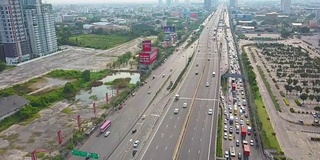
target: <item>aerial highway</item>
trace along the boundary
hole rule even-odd
[[[192,113],[192,107],[200,107],[202,106],[196,106],[192,103],[199,103],[197,101],[205,101],[205,99],[197,98],[196,99],[197,91],[200,88],[199,92],[203,92],[202,95],[209,94],[214,87],[217,83],[212,80],[212,76],[213,68],[219,69],[219,62],[213,67],[215,58],[218,62],[217,55],[208,52],[210,47],[214,47],[213,42],[209,48],[208,39],[212,27],[217,20],[214,19],[219,17],[215,15],[219,13],[218,10],[216,13],[207,24],[200,36],[198,46],[196,50],[196,54],[180,88],[178,88],[178,92],[180,99],[176,101],[171,98],[171,104],[167,107],[159,121],[158,125],[153,129],[155,129],[154,133],[150,135],[150,139],[142,146],[138,148],[138,152],[134,159],[152,160],[161,159],[172,159],[177,147],[177,143],[182,135],[181,131],[185,123],[188,114]],[[212,140],[210,145],[215,144],[215,140],[210,136],[213,129],[212,119],[214,115],[208,116],[208,111],[209,107],[204,106],[203,113],[207,117],[212,117],[210,118],[203,118],[202,122],[207,119],[208,128],[204,132],[209,132],[203,135],[198,135],[199,143],[201,138],[204,140],[207,139],[207,141]],[[209,142],[206,146],[200,146],[200,148],[209,148]],[[178,113],[174,115],[174,109],[179,109]],[[207,156],[209,151],[204,151],[203,155]],[[183,108],[184,103],[186,103],[188,107]],[[193,129],[189,132],[198,132]],[[209,87],[205,87],[208,81]],[[214,106],[214,101],[210,102]],[[214,146],[211,150],[215,151]],[[202,132],[202,128],[198,131]],[[171,97],[175,96],[173,93]],[[211,76],[209,80],[209,75]]]
[[[214,34],[215,30],[218,26],[219,17],[222,11],[221,6],[216,12],[213,18],[213,25],[208,27],[208,31],[204,32],[204,36],[199,39],[199,43],[203,44],[201,48],[207,59],[200,84],[197,89],[194,101],[189,117],[185,130],[185,134],[183,137],[180,145],[181,149],[178,149],[178,152],[176,156],[177,159],[185,160],[206,159],[215,159],[215,151],[216,123],[218,110],[220,78],[220,59],[216,39]],[[199,57],[195,60],[199,63],[203,62],[203,57]],[[212,109],[212,115],[208,115],[209,109]],[[209,82],[209,85],[205,84]],[[215,72],[215,75],[212,73]]]
[[[106,119],[111,120],[112,124],[109,129],[111,133],[108,137],[104,137],[104,135],[100,134],[98,130],[94,132],[83,146],[76,149],[83,151],[89,152],[98,153],[101,159],[105,159],[115,152],[114,155],[121,154],[114,151],[120,146],[121,142],[125,140],[126,135],[130,132],[133,125],[137,124],[143,124],[138,122],[140,117],[146,113],[144,112],[153,107],[154,107],[155,103],[151,104],[150,103],[158,90],[164,85],[164,88],[166,88],[170,80],[175,81],[179,74],[182,70],[187,62],[187,59],[193,52],[194,47],[185,52],[184,46],[187,46],[187,41],[181,45],[181,49],[177,52],[170,56],[163,65],[159,67],[150,74],[155,75],[155,79],[152,79],[152,75],[148,80],[147,78],[145,85],[139,88],[136,92],[134,96],[125,101],[122,109],[114,113]],[[69,159],[76,160],[81,160],[84,158],[76,157],[72,157]],[[165,96],[164,94],[160,94],[156,97],[160,98]],[[147,93],[150,91],[150,94]],[[180,64],[182,65],[175,65]]]

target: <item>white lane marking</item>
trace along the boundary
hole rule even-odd
[[[204,131],[204,128],[202,128],[202,131]]]
[[[202,138],[201,137],[200,142],[202,142]]]
[[[196,129],[194,126],[194,131]]]
[[[205,123],[205,118],[204,121]]]
[[[135,123],[138,125],[142,125],[144,123],[139,122],[141,123]]]
[[[185,97],[181,97],[178,99],[187,100],[191,100],[192,98]]]
[[[200,150],[198,150],[198,154],[200,154]]]
[[[212,99],[200,98],[196,98],[196,100],[205,101],[219,101],[219,99]]]
[[[176,125],[173,127],[176,128]]]
[[[198,121],[198,119],[195,120]]]
[[[164,133],[161,133],[161,137],[165,136],[164,135]]]
[[[172,135],[170,135],[170,138],[172,138]]]
[[[166,125],[166,128],[168,128],[168,125]]]
[[[169,118],[172,119],[172,116]]]
[[[193,137],[190,139],[193,140]]]
[[[190,149],[189,148],[188,153],[190,153]]]
[[[156,146],[156,149],[158,149],[158,146]]]
[[[160,115],[155,114],[151,114],[151,116],[161,117],[160,116]]]
[[[165,150],[167,150],[167,146],[166,145]]]
[[[181,118],[177,117],[178,120]]]

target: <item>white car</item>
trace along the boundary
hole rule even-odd
[[[228,159],[229,157],[229,152],[227,151],[225,151],[225,158]]]
[[[139,140],[136,140],[133,145],[134,148],[137,148],[140,142]]]
[[[224,134],[224,139],[227,140],[228,136],[226,132]]]
[[[226,124],[224,127],[224,132],[227,132],[228,128]]]
[[[177,108],[174,110],[174,114],[177,114],[179,111],[179,109]]]
[[[209,87],[209,82],[206,82],[206,87]]]
[[[112,132],[109,131],[107,131],[104,136],[106,137]]]
[[[143,115],[142,118],[143,121],[146,117],[146,115]]]
[[[183,108],[186,108],[187,107],[187,103],[183,103]]]
[[[253,140],[250,140],[250,145],[253,146],[254,146],[254,144]]]
[[[211,109],[209,109],[208,112],[209,115],[212,115],[213,114],[213,110]]]

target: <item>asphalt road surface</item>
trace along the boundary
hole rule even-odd
[[[209,93],[209,87],[205,87],[208,79],[209,82],[209,77],[205,76],[208,74],[211,75],[209,85],[212,86],[216,85],[212,79],[212,74],[214,66],[210,65],[214,60],[217,55],[211,53],[211,57],[208,57],[208,36],[214,21],[212,19],[205,28],[200,37],[198,46],[195,57],[192,62],[191,67],[188,71],[187,75],[179,90],[180,100],[176,101],[172,100],[170,106],[166,109],[164,114],[160,120],[160,124],[155,127],[155,133],[151,134],[151,139],[140,149],[138,149],[138,154],[135,159],[151,160],[162,159],[172,159],[173,154],[176,149],[176,145],[178,140],[187,115],[192,109],[192,100],[194,96],[199,84],[203,86],[199,87],[207,91],[201,90],[198,92],[204,92],[201,96]],[[207,125],[206,134],[197,136],[200,142],[201,136],[207,136],[208,139],[210,139],[210,125]],[[196,99],[195,103],[204,103],[203,99]],[[178,114],[173,113],[176,108],[180,109]],[[200,146],[198,147],[205,148],[209,148],[208,142],[207,145]],[[182,107],[184,103],[188,103],[187,108]],[[207,115],[208,109],[207,107],[203,113]],[[207,124],[211,124],[210,118],[207,119]],[[200,82],[201,77],[204,77],[202,81]],[[213,104],[213,100],[211,103],[211,107]],[[205,157],[207,157],[207,153],[205,153]],[[220,65],[217,62],[216,66]],[[207,101],[204,106],[207,106]],[[213,139],[212,144],[215,144]],[[195,73],[198,72],[198,75]],[[202,129],[199,131],[202,132]]]
[[[190,116],[182,143],[182,147],[179,153],[178,159],[184,160],[205,159],[214,159],[215,155],[215,146],[216,124],[215,119],[216,121],[219,106],[218,103],[220,80],[220,59],[219,54],[217,48],[217,42],[212,38],[216,36],[212,35],[213,30],[217,28],[219,19],[220,11],[222,10],[218,10],[214,17],[214,23],[212,28],[209,27],[207,32],[208,33],[204,32],[206,36],[198,41],[205,43],[208,42],[208,45],[203,44],[203,50],[200,50],[200,52],[206,53],[207,58],[205,70],[204,70],[202,79],[200,83],[196,97]],[[199,57],[195,60],[199,63],[203,62],[206,57]],[[209,108],[213,110],[213,114],[209,116],[208,112]],[[213,74],[214,71],[217,75],[213,76],[212,72]],[[210,83],[208,87],[206,83]]]
[[[181,52],[177,52],[168,58],[168,60],[164,63],[163,67],[160,67],[151,73],[157,77],[154,79],[150,78],[146,81],[148,82],[136,92],[134,97],[128,99],[121,110],[116,112],[107,118],[112,121],[112,126],[108,129],[111,133],[108,137],[104,137],[104,134],[100,134],[98,130],[94,132],[92,136],[88,140],[79,150],[89,152],[98,153],[101,159],[105,159],[111,155],[111,154],[118,146],[123,141],[126,136],[131,130],[132,126],[137,122],[144,113],[145,109],[146,109],[160,87],[164,84],[167,79],[174,81],[182,70],[186,63],[187,56],[191,56],[192,50],[185,52],[183,48]],[[81,160],[84,158],[78,157],[72,157],[69,159],[76,160]],[[182,46],[186,46],[185,42]],[[148,94],[149,90],[152,93]],[[170,79],[168,76],[171,74]],[[182,65],[176,65],[177,63]],[[173,71],[170,71],[172,67]],[[163,78],[163,73],[165,75]],[[167,86],[163,87],[166,88]]]

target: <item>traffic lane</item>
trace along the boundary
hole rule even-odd
[[[142,155],[141,159],[145,160],[150,159],[156,160],[157,159],[171,159],[174,147],[179,136],[180,131],[184,120],[185,119],[181,117],[185,117],[187,113],[187,109],[181,109],[178,114],[174,114],[173,112],[176,107],[180,105],[181,107],[181,104],[175,103],[178,105],[173,105],[173,106],[169,108],[168,112],[165,117],[154,137],[150,145],[147,149],[144,155]]]
[[[131,98],[126,102],[124,103],[131,105],[124,105],[123,109],[122,109],[114,114],[118,115],[113,115],[108,117],[112,122],[111,128],[107,129],[111,131],[111,133],[108,137],[108,139],[102,138],[105,136],[101,135],[99,130],[94,133],[93,134],[86,143],[82,146],[80,150],[84,150],[85,151],[98,153],[101,157],[107,156],[111,153],[111,149],[107,150],[104,148],[111,148],[106,146],[116,146],[119,142],[122,137],[122,136],[119,135],[123,135],[128,132],[128,128],[133,125],[135,120],[139,117],[139,112],[140,114],[151,100],[151,98],[141,102],[137,100],[139,99],[147,97],[145,96],[152,97],[155,93],[155,89],[156,91],[157,87],[152,87],[153,90],[151,94],[147,95],[147,87],[142,87],[140,91],[132,98]],[[165,81],[164,80],[160,79],[162,80],[158,80],[158,82]],[[73,159],[78,159],[80,158],[73,157]]]
[[[150,126],[144,124],[144,123],[148,123],[149,119],[147,118],[154,116],[158,117],[158,114],[160,114],[170,97],[171,96],[166,94],[169,92],[165,89],[162,89],[159,93],[159,95],[166,95],[166,96],[158,98],[155,99],[153,104],[152,107],[148,107],[148,108],[144,114],[146,115],[146,119],[144,120],[140,119],[135,125],[136,126],[132,127],[138,130],[138,133],[134,135],[137,135],[141,133],[139,132],[142,127],[145,127],[150,128]],[[116,150],[111,156],[109,159],[116,159],[117,156],[118,158],[120,154],[123,154],[123,149],[121,148],[125,148],[127,147],[128,137],[130,137],[130,134],[126,137],[123,143],[119,145]],[[141,134],[145,134],[143,131]]]
[[[182,160],[187,159],[193,160],[198,159],[205,159],[207,156],[208,151],[208,147],[210,132],[210,127],[212,115],[208,115],[208,109],[212,103],[212,102],[204,100],[196,100],[193,111],[190,116],[191,116],[190,119],[184,140],[183,141],[181,150],[178,158]]]
[[[147,109],[146,113],[145,113],[148,117],[148,113],[152,111],[150,110],[154,110],[153,108],[154,107],[148,107],[151,109]],[[174,74],[175,71],[179,71],[178,70],[174,70],[172,74],[171,75],[173,79],[175,75],[177,78],[178,74]],[[157,104],[158,101],[162,99],[161,98],[157,98],[155,99],[153,104]],[[160,95],[164,94],[165,95],[167,93],[166,90],[161,90],[163,91],[158,94]],[[160,112],[158,108],[158,111],[155,112],[153,111],[152,115],[153,114],[155,114],[156,115],[161,113],[161,110]],[[181,69],[182,71],[182,68]],[[163,92],[165,93],[162,93]]]
[[[194,134],[199,132],[195,131],[195,130],[199,124],[197,123],[199,118],[202,124],[204,116],[200,117],[197,115],[201,114],[199,110],[198,104],[195,104],[191,107],[193,107],[188,124],[185,135],[184,139],[182,141],[182,148],[179,154],[181,155],[182,159],[187,155],[189,155],[191,149],[189,147],[191,146],[194,148],[196,146],[191,144],[199,141],[197,136],[195,141],[193,141],[195,135]],[[196,98],[208,98],[208,97],[210,90],[210,88],[214,85],[210,85],[209,87],[206,87],[206,83],[208,83],[212,82],[207,79],[212,79],[211,71],[211,67],[212,63],[208,62],[205,59],[204,63],[208,64],[207,65],[203,73],[203,78],[200,83]],[[205,108],[205,110],[208,110],[208,104],[205,100],[204,102],[200,103],[200,108]],[[194,155],[195,150],[194,149],[190,155]],[[187,158],[195,158],[191,156]],[[199,136],[202,137],[202,134]]]
[[[85,143],[85,145],[81,147],[81,150],[101,153],[101,156],[105,156],[109,155],[111,151],[105,151],[103,146],[107,144],[111,146],[115,146],[118,144],[119,140],[119,135],[123,134],[128,132],[127,128],[130,128],[127,126],[131,126],[134,124],[128,125],[131,124],[127,122],[134,122],[139,115],[147,105],[150,101],[143,101],[141,102],[140,100],[145,98],[147,92],[151,90],[151,94],[146,96],[152,97],[165,80],[165,78],[157,78],[152,80],[152,78],[149,78],[147,84],[146,82],[146,86],[140,88],[134,97],[130,98],[127,102],[124,103],[131,105],[129,106],[125,105],[124,108],[119,111],[121,115],[114,115],[111,117],[109,117],[112,121],[113,130],[117,130],[117,134],[110,134],[110,142],[106,143],[104,139],[102,141],[100,137],[91,136],[89,140]],[[170,71],[169,67],[165,69],[157,69],[154,73],[159,76],[156,77],[161,77],[163,73],[171,72]],[[97,131],[97,132],[92,135],[96,135],[100,132],[98,131]],[[132,116],[132,113],[136,113],[135,116]],[[150,89],[147,87],[145,87],[149,85]],[[120,127],[113,127],[115,126],[122,126]],[[134,108],[130,106],[135,106]],[[101,148],[102,149],[97,149],[97,148]],[[174,56],[173,59],[175,59]],[[127,117],[125,118],[122,117]],[[94,148],[92,147],[95,146]]]

